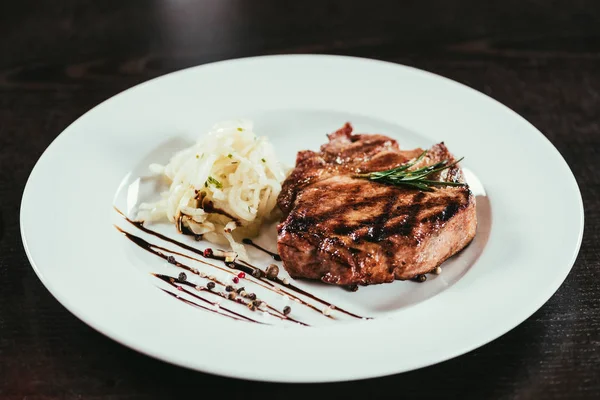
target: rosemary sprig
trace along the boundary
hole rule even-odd
[[[451,163],[447,159],[424,167],[413,170],[409,170],[426,156],[426,150],[415,159],[392,169],[356,175],[356,177],[369,179],[369,180],[397,186],[404,186],[426,191],[433,191],[435,186],[465,186],[465,183],[429,180],[427,177],[432,174],[448,169],[462,161],[464,157]]]

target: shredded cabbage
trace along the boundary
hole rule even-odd
[[[152,164],[148,167],[153,174],[167,177],[171,182],[169,190],[161,194],[162,199],[155,203],[143,203],[139,205],[137,219],[148,222],[166,220],[174,223],[180,232],[201,235],[208,241],[219,244],[229,243],[233,251],[237,253],[239,258],[249,260],[243,245],[239,243],[243,237],[252,237],[257,235],[262,223],[272,215],[286,172],[276,156],[273,147],[266,137],[259,137],[254,133],[252,120],[236,120],[218,123],[194,145],[175,154],[166,165]]]

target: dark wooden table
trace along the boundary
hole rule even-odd
[[[494,398],[549,399],[600,398],[600,20],[600,1],[549,1],[545,0],[367,1],[201,1],[183,0],[125,1],[12,1],[3,1],[0,8],[0,399],[115,399],[226,396],[309,397],[322,393],[338,398],[400,395],[412,398]],[[51,296],[36,277],[24,253],[19,230],[19,203],[26,180],[39,155],[70,122],[98,103],[135,84],[181,68],[228,58],[277,53],[335,53],[377,58],[414,66],[460,81],[503,102],[537,126],[560,151],[578,179],[585,205],[586,229],[580,254],[570,275],[554,297],[527,321],[492,343],[459,358],[413,372],[366,381],[321,385],[262,384],[216,377],[178,368],[136,353],[102,336],[71,315]]]

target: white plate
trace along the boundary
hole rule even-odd
[[[546,302],[567,276],[578,251],[583,231],[583,207],[576,181],[561,156],[539,131],[506,107],[480,93],[439,76],[395,64],[346,57],[301,55],[262,57],[220,62],[180,71],[137,86],[102,103],[73,123],[52,143],[35,166],[24,192],[21,211],[22,235],[28,257],[42,282],[67,309],[98,331],[138,351],[178,365],[227,376],[269,381],[304,382],[334,381],[374,377],[418,368],[460,355],[493,340],[522,322]],[[318,311],[324,306],[314,301],[317,311],[257,288],[278,310],[289,303],[293,308],[291,316],[310,324],[310,328],[253,312],[251,317],[271,325],[242,322],[193,307],[165,294],[159,287],[168,288],[147,272],[177,273],[176,268],[137,246],[117,231],[113,224],[148,241],[174,250],[174,246],[139,230],[114,212],[113,205],[129,213],[140,199],[154,195],[155,189],[145,177],[149,162],[165,162],[173,151],[186,145],[217,121],[238,117],[254,119],[256,131],[271,138],[283,161],[292,166],[298,149],[315,149],[326,140],[325,135],[350,120],[359,132],[387,134],[397,139],[404,149],[444,141],[455,155],[466,156],[463,165],[477,197],[479,224],[476,239],[467,249],[443,265],[444,272],[424,283],[404,282],[366,287],[353,294],[340,288],[305,282],[293,283],[353,313],[374,319],[357,319],[333,309],[331,320]],[[179,237],[169,225],[152,227],[202,250],[207,244]],[[274,250],[273,229],[266,229],[258,242]],[[254,264],[263,267],[271,261],[261,253],[253,252]],[[230,308],[243,314],[249,309],[233,303]],[[232,276],[219,270],[218,279],[228,279]]]

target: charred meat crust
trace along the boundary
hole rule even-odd
[[[317,279],[330,284],[346,285],[383,283],[399,279],[408,279],[429,272],[467,245],[474,238],[476,223],[474,198],[468,187],[441,187],[433,192],[424,192],[355,178],[354,174],[384,170],[397,166],[419,155],[422,149],[401,150],[396,141],[383,135],[352,134],[352,125],[348,124],[329,136],[329,142],[321,146],[320,152],[302,151],[298,153],[296,167],[284,183],[277,203],[285,216],[278,227],[278,250],[287,271],[295,278]],[[431,148],[421,164],[425,165],[445,159],[455,160],[444,144],[440,143]],[[457,166],[438,174],[434,179],[464,182],[461,169]]]

